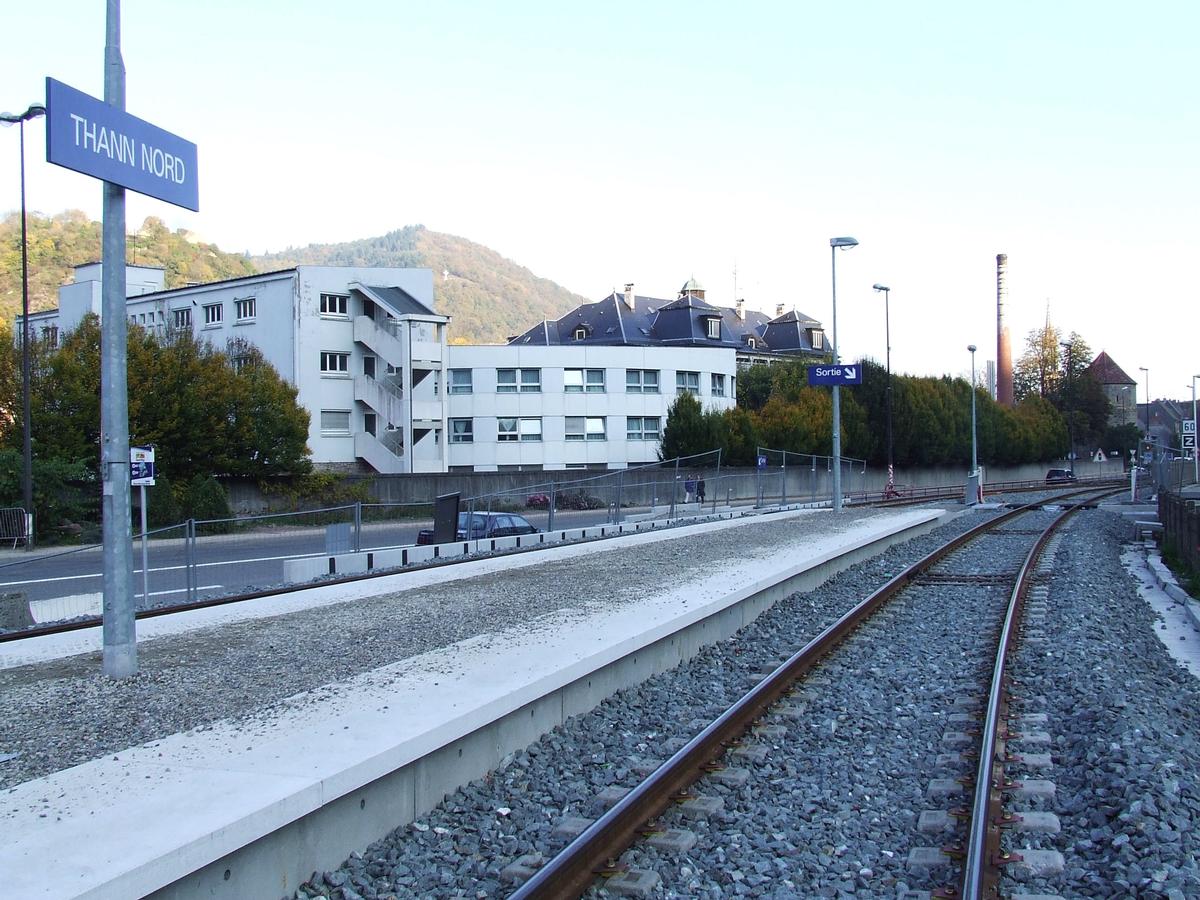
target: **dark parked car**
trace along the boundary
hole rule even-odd
[[[539,529],[530,524],[523,516],[509,513],[458,513],[456,540],[471,540],[538,533]],[[418,533],[417,544],[432,544],[434,540],[434,529],[423,529]]]
[[[1066,469],[1050,469],[1047,474],[1046,479],[1046,484],[1060,484],[1075,483],[1077,480],[1075,473]]]

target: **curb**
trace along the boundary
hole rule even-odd
[[[1149,543],[1146,547],[1147,559],[1147,567],[1156,585],[1161,589],[1174,601],[1183,605],[1194,627],[1200,630],[1200,604],[1180,587],[1173,574],[1162,561],[1161,557],[1155,545]]]

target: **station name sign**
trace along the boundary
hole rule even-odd
[[[837,365],[811,365],[807,367],[808,381],[809,386],[828,385],[862,384],[862,367],[858,364],[841,364]]]
[[[197,148],[195,144],[103,102],[52,78],[46,78],[47,135],[47,161],[194,211],[198,211]]]

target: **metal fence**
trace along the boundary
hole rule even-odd
[[[300,511],[190,521],[133,536],[133,589],[139,610],[287,587],[285,565],[288,561],[416,545],[420,530],[433,528],[433,501],[424,503],[357,503]],[[460,510],[470,513],[505,512],[519,514],[541,531],[645,520],[671,520],[728,509],[829,503],[832,480],[831,458],[760,448],[763,465],[753,470],[726,468],[719,450],[656,463],[561,479],[461,499]],[[102,589],[103,554],[99,544],[33,556],[12,553],[0,562],[0,597],[5,603],[28,604],[38,622],[98,614]],[[849,501],[876,499],[864,491],[868,475],[864,461],[843,457],[842,485]]]

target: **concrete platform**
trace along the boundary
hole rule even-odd
[[[179,734],[25,783],[0,796],[0,866],[8,896],[27,898],[268,897],[288,895],[315,870],[334,868],[346,855],[435,806],[448,792],[493,768],[504,756],[623,687],[665,670],[742,627],[782,596],[818,584],[842,569],[934,525],[946,515],[938,509],[880,513],[863,519],[837,522],[828,512],[791,512],[815,518],[805,538],[780,545],[767,560],[723,560],[708,578],[594,617],[578,609],[547,616],[535,627],[486,634],[337,683],[256,717]],[[249,605],[220,607],[139,623],[139,639],[343,601],[359,591],[364,596],[526,566],[583,553],[618,552],[625,542],[677,540],[697,529],[740,527],[737,519],[410,573],[272,598]],[[100,629],[3,646],[0,666],[22,665],[96,649]]]

